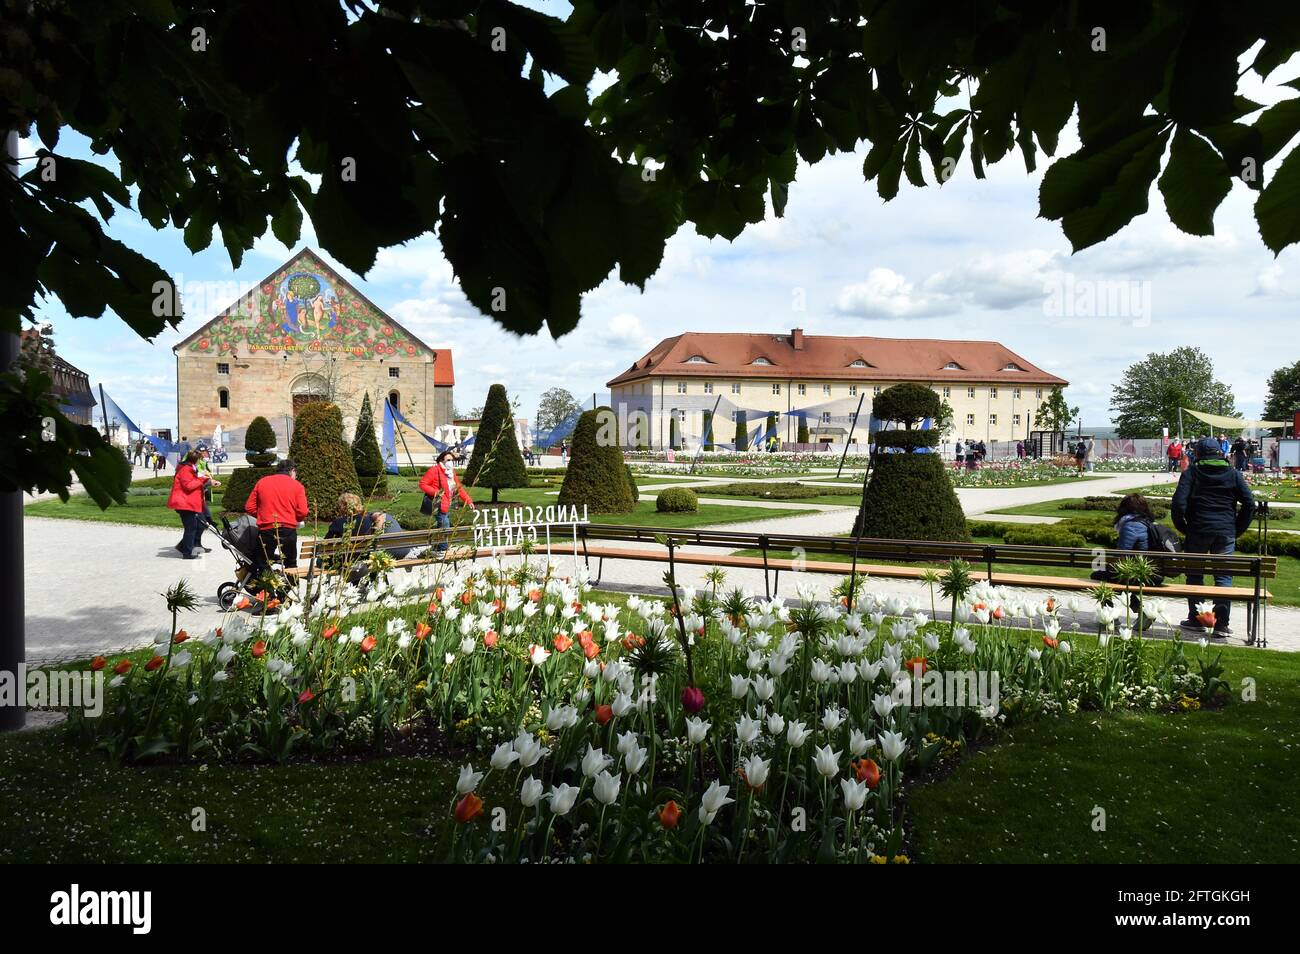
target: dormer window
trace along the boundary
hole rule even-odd
[[[701,355],[693,355],[687,359],[684,363],[693,364],[701,364],[710,363],[706,358]]]
[[[769,366],[773,363],[768,359],[764,357],[760,357],[753,360],[752,364],[758,366]]]
[[[1009,363],[1000,370],[1005,371],[1023,372],[1025,370],[1014,363]]]
[[[951,361],[944,365],[943,370],[965,370],[962,366],[956,362]]]
[[[861,359],[857,359],[850,363],[849,367],[858,368],[865,368],[871,366],[865,360]]]

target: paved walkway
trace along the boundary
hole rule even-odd
[[[169,625],[161,593],[182,578],[188,581],[200,599],[200,609],[182,617],[180,625],[193,631],[217,625],[221,615],[215,599],[218,585],[232,578],[234,560],[213,541],[207,541],[214,551],[198,561],[183,561],[174,549],[180,529],[27,517],[25,521],[26,549],[26,605],[28,658],[33,661],[80,657],[147,644]],[[723,525],[721,529],[827,535],[849,532],[855,508],[772,501],[751,501],[705,497],[708,502],[753,506],[772,511],[771,518]],[[958,490],[959,498],[972,518],[1000,508],[1080,496],[1081,484],[1067,483],[1040,487]],[[623,561],[606,564],[603,581],[616,588],[653,590],[661,585],[661,565]],[[1269,648],[1300,651],[1300,608],[1274,606],[1268,613]],[[1086,482],[1087,494],[1116,493],[1173,478],[1169,474],[1125,474]],[[796,585],[810,587],[823,598],[840,581],[833,576],[781,574],[778,594],[793,599]],[[925,585],[910,581],[872,579],[870,588],[884,593],[913,596],[926,606],[931,598]],[[760,595],[764,592],[762,572],[730,569],[727,583]],[[707,567],[685,566],[678,572],[683,583],[702,586]],[[815,508],[815,512],[781,517],[781,510]],[[1235,616],[1238,632],[1244,632],[1244,616]],[[703,482],[731,482],[731,478],[713,478]],[[1080,625],[1088,626],[1092,618],[1085,613]]]

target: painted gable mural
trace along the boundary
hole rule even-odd
[[[332,352],[348,354],[359,359],[395,356],[414,357],[428,354],[427,349],[326,267],[312,254],[304,251],[190,340],[184,351],[198,355],[219,355],[242,352]]]

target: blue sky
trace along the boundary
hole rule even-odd
[[[481,403],[489,385],[502,381],[531,421],[542,390],[559,384],[586,402],[660,338],[686,331],[786,331],[798,325],[808,333],[999,340],[1030,361],[1072,381],[1068,394],[1089,427],[1109,423],[1109,392],[1126,366],[1151,352],[1192,344],[1211,354],[1217,376],[1234,390],[1239,411],[1258,416],[1271,370],[1300,359],[1300,252],[1294,246],[1275,259],[1259,238],[1251,212],[1253,194],[1237,183],[1216,215],[1216,236],[1197,239],[1174,230],[1153,185],[1149,211],[1107,243],[1073,256],[1057,225],[1037,218],[1037,191],[1042,172],[1027,176],[1016,152],[976,181],[965,163],[946,185],[915,189],[904,181],[897,199],[884,204],[861,176],[862,151],[801,168],[783,219],[771,217],[733,242],[703,239],[688,226],[670,241],[663,265],[643,293],[612,278],[586,297],[578,330],[560,339],[514,337],[467,305],[433,234],[384,252],[364,278],[332,264],[378,305],[431,345],[454,349],[457,406],[464,410]],[[235,271],[219,241],[197,256],[188,252],[177,229],[155,231],[130,210],[118,210],[107,231],[158,262],[185,286],[194,287],[181,328],[145,342],[111,314],[97,320],[69,318],[55,302],[40,309],[53,324],[58,351],[103,386],[140,425],[158,427],[175,425],[175,366],[171,347],[233,301],[236,284],[254,285],[293,253],[267,234]],[[1276,71],[1265,85],[1248,73],[1243,93],[1266,105],[1293,94],[1280,85],[1300,75],[1300,57]],[[92,159],[83,141],[65,132],[60,151]],[[328,260],[306,222],[300,246],[310,244]],[[1095,292],[1111,306],[1088,309],[1085,296]],[[1074,150],[1078,142],[1066,134],[1059,155]],[[1060,289],[1073,306],[1054,308]],[[36,144],[24,142],[22,155],[31,156]]]

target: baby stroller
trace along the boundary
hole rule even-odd
[[[245,514],[237,517],[232,521],[223,515],[219,518],[223,527],[219,528],[207,521],[207,528],[214,533],[224,549],[231,554],[236,563],[234,580],[221,583],[217,591],[218,603],[223,611],[229,611],[239,599],[242,591],[252,595],[256,592],[251,587],[255,564],[255,556],[260,543],[256,520],[250,515]],[[277,595],[283,600],[293,589],[286,579],[283,587],[276,586]],[[279,568],[272,566],[273,572]]]

